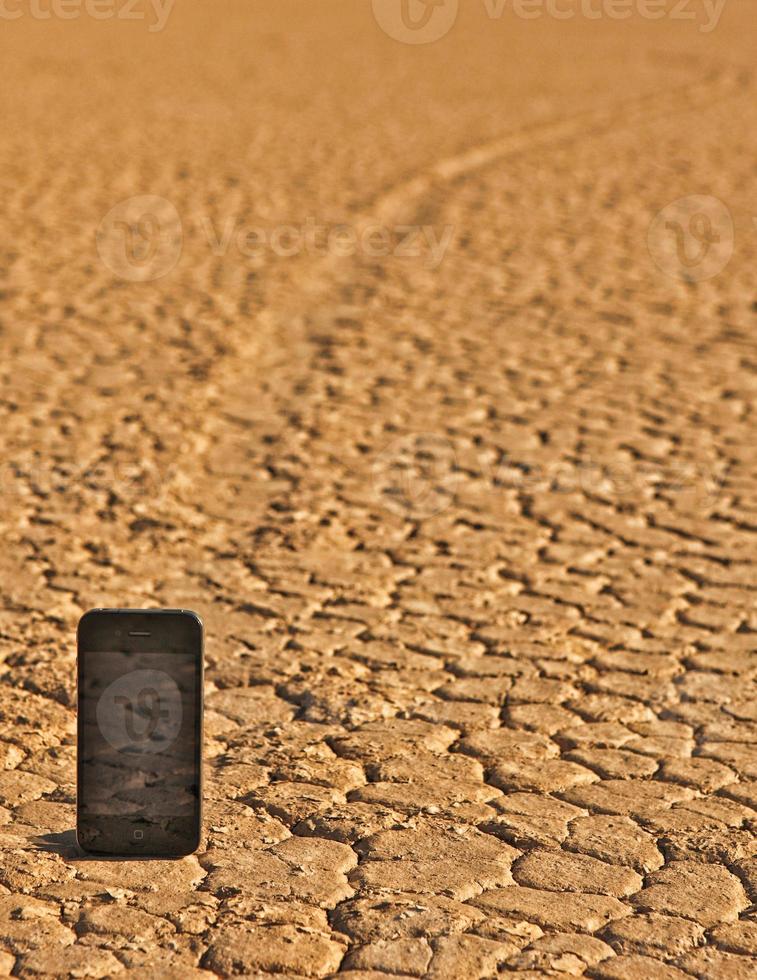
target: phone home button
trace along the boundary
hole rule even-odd
[[[133,832],[133,839],[136,841],[143,841],[144,837],[144,831],[140,829],[135,829]]]

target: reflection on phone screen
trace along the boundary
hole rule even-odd
[[[197,825],[199,802],[196,727],[197,673],[196,658],[192,653],[170,652],[87,652],[81,653],[80,688],[79,831],[81,845],[96,851],[138,851],[142,846],[153,852],[179,853]]]

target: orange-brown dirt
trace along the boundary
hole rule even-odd
[[[567,20],[462,0],[455,23],[433,43],[411,44],[422,20],[391,23],[392,5],[356,0],[177,3],[159,31],[150,6],[141,20],[64,17],[7,0],[0,28],[2,75],[0,297],[2,451],[0,970],[19,976],[259,977],[452,978],[579,976],[624,980],[755,977],[755,674],[755,309],[757,116],[753,0],[730,0],[711,30],[702,0],[689,0],[696,20],[642,15],[643,0]],[[96,605],[194,607],[207,623],[206,835],[198,855],[175,862],[87,861],[74,847],[74,627],[82,611]]]

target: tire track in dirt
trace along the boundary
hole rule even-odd
[[[752,75],[748,70],[716,65],[708,67],[703,78],[677,87],[671,92],[618,100],[611,105],[508,134],[442,159],[381,193],[356,216],[352,225],[360,235],[376,224],[387,226],[400,222],[411,224],[422,199],[440,186],[452,185],[507,158],[583,139],[594,139],[680,113],[708,109],[741,94],[751,85]],[[293,308],[289,297],[284,311],[271,306],[261,311],[254,340],[249,351],[242,340],[231,358],[216,365],[210,377],[215,400],[223,401],[222,392],[237,388],[241,364],[248,363],[253,378],[263,356],[267,372],[274,373],[276,366],[299,356],[306,360],[312,349],[310,338],[314,326],[317,330],[342,317],[360,317],[360,308],[345,304],[333,304],[332,292],[347,285],[355,276],[351,263],[330,255],[307,265]],[[192,454],[199,462],[214,443],[213,433],[220,425],[209,403],[203,415],[207,422],[194,436]],[[271,405],[251,411],[252,420],[280,432],[286,424],[271,426]],[[278,389],[275,400],[281,405],[296,399]],[[283,356],[272,358],[265,348],[278,348]],[[164,488],[170,493],[171,481]]]

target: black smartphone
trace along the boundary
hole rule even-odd
[[[77,661],[77,839],[81,848],[91,854],[126,857],[144,856],[167,857],[191,854],[199,845],[201,830],[202,754],[203,626],[197,614],[186,610],[95,609],[86,613],[78,624]]]

